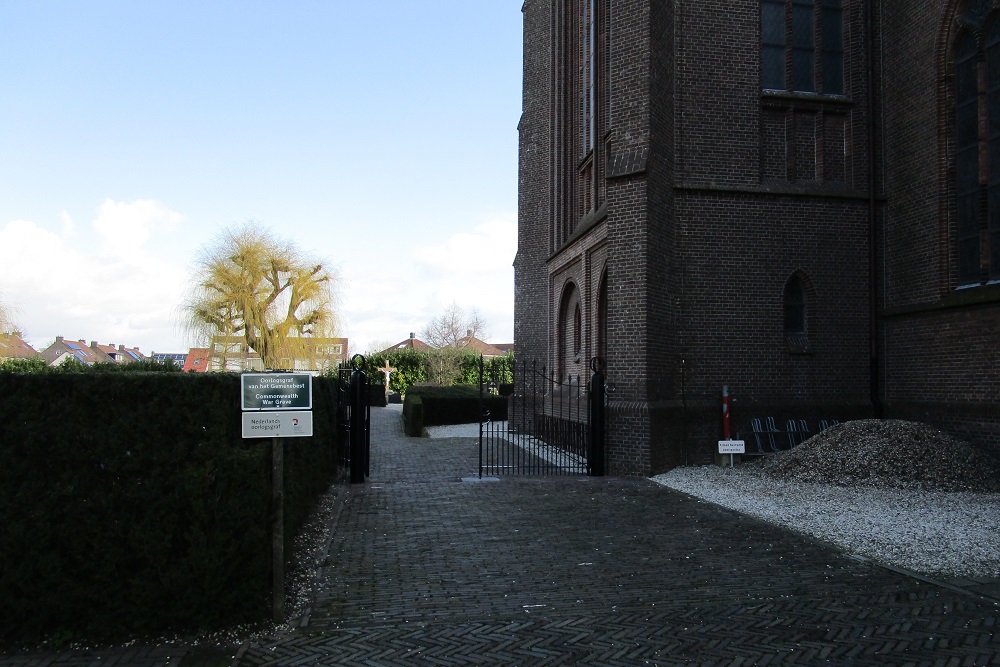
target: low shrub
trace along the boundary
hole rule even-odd
[[[448,387],[428,386],[412,386],[404,401],[404,413],[406,409],[406,402],[418,398],[422,401],[423,426],[475,423],[480,421],[483,407],[489,410],[493,420],[502,420],[507,418],[507,399],[492,395],[484,397],[484,403],[480,403],[480,392],[478,387],[462,385]]]
[[[375,407],[387,407],[387,399],[384,386],[379,384],[373,385],[370,384],[368,388],[368,395],[369,405]]]
[[[424,426],[424,412],[422,398],[411,392],[406,395],[403,404],[403,411],[404,427],[406,435],[413,437],[419,437],[422,435]]]

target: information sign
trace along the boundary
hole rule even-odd
[[[741,440],[718,440],[719,454],[745,454],[745,441]]]
[[[313,435],[313,428],[312,411],[291,411],[275,412],[253,411],[242,413],[242,438],[282,437],[309,437]]]
[[[242,410],[312,410],[312,389],[311,376],[307,374],[285,373],[245,373],[241,375],[242,397]]]

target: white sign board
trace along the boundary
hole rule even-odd
[[[242,413],[242,438],[282,437],[309,437],[313,435],[312,411],[294,411],[272,412],[255,411]]]
[[[309,374],[287,373],[245,373],[241,375],[242,399],[242,410],[312,410],[312,379]]]
[[[745,453],[745,441],[741,440],[718,440],[719,454],[741,454]]]

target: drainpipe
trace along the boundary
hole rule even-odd
[[[684,466],[690,466],[688,443],[688,419],[686,395],[686,359],[680,359],[681,371],[681,390],[682,412],[682,449],[684,460]]]
[[[869,255],[869,354],[870,400],[875,418],[882,418],[883,408],[880,396],[881,392],[879,366],[880,342],[880,322],[878,306],[880,298],[877,272],[879,251],[877,194],[878,181],[877,177],[876,136],[875,67],[874,47],[875,43],[874,0],[867,0],[866,5],[866,54],[867,76],[866,85],[868,138],[867,136],[869,190],[868,197]]]

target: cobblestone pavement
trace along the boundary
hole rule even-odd
[[[275,641],[242,647],[239,665],[547,665],[570,664],[615,665],[743,664],[974,665],[1000,661],[999,607],[993,602],[945,588],[844,555],[814,541],[636,478],[505,478],[496,482],[462,481],[476,475],[479,454],[472,439],[409,439],[402,436],[397,411],[373,411],[372,475],[368,483],[351,487],[340,513],[313,603],[297,632]]]
[[[1000,607],[991,601],[855,559],[815,541],[639,479],[566,477],[477,480],[478,452],[473,438],[415,439],[403,437],[397,409],[373,409],[372,477],[338,495],[343,499],[316,584],[316,596],[292,633],[242,646],[231,661],[234,667],[277,665],[745,665],[756,664],[919,665],[983,665],[1000,663]],[[230,654],[163,646],[0,658],[0,667],[72,667],[116,665],[210,667],[228,663]]]

